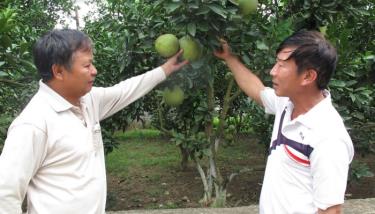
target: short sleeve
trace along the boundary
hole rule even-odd
[[[260,97],[263,105],[267,114],[276,114],[277,110],[277,97],[273,88],[265,87],[260,93]]]
[[[340,139],[329,138],[320,143],[314,150],[310,157],[311,171],[313,178],[313,194],[315,206],[323,210],[335,205],[342,204],[344,203],[344,198],[348,175],[349,165],[353,156],[353,152],[346,142]]]

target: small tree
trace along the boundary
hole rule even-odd
[[[333,96],[340,112],[352,128],[351,133],[358,133],[354,138],[357,148],[362,139],[365,150],[369,151],[373,144],[373,130],[371,113],[374,105],[372,97],[374,82],[370,71],[374,68],[373,46],[373,28],[365,28],[366,25],[373,25],[374,15],[374,4],[369,1],[350,3],[301,0],[261,1],[258,6],[258,12],[245,17],[240,15],[235,1],[218,0],[206,1],[189,0],[177,1],[168,0],[148,1],[144,0],[134,1],[116,0],[102,6],[102,18],[89,24],[86,29],[96,42],[97,48],[98,69],[113,71],[99,73],[98,78],[100,84],[105,85],[114,83],[121,79],[143,72],[155,65],[161,64],[164,59],[156,55],[153,44],[158,35],[171,32],[180,38],[189,35],[199,41],[203,49],[203,57],[170,77],[155,90],[143,99],[121,112],[106,125],[111,131],[124,127],[134,118],[139,118],[145,110],[152,113],[156,126],[169,135],[180,149],[182,156],[181,167],[186,167],[188,159],[193,160],[201,177],[204,188],[202,203],[206,205],[225,206],[226,188],[235,174],[222,175],[216,162],[220,145],[230,140],[231,126],[228,116],[232,116],[242,109],[249,109],[247,116],[251,116],[252,128],[267,146],[273,118],[265,118],[263,111],[251,102],[238,99],[244,98],[223,64],[212,56],[212,51],[220,47],[218,40],[219,36],[228,39],[232,48],[245,64],[251,68],[268,86],[270,82],[269,70],[274,62],[275,49],[282,40],[293,32],[302,28],[321,30],[338,48],[340,57],[337,74],[330,85]],[[168,87],[173,88],[176,84],[185,91],[185,98],[181,106],[171,107],[162,102],[162,91]],[[356,39],[358,46],[351,46],[350,39]],[[369,35],[368,39],[354,35],[359,32],[363,35]],[[213,119],[220,122],[214,126]]]
[[[33,45],[38,37],[43,33],[53,28],[59,18],[59,14],[68,12],[72,7],[72,1],[55,0],[46,2],[40,1],[8,0],[0,1],[0,104],[0,152],[5,139],[7,130],[11,122],[15,117],[23,108],[37,89],[37,83],[39,76],[33,63],[31,54]]]

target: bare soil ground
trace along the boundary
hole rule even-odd
[[[116,176],[112,174],[108,174],[108,189],[107,210],[114,210],[154,209],[163,208],[190,208],[201,207],[199,201],[202,196],[202,183],[197,171],[192,162],[186,171],[181,171],[177,165],[173,168],[166,168],[154,167],[151,169],[133,169],[132,176],[125,179]],[[227,193],[228,194],[227,203],[228,207],[244,206],[258,203],[259,196],[264,173],[265,159],[263,146],[247,140],[246,147],[249,153],[245,158],[235,158],[237,154],[233,154],[233,159],[224,161],[220,161],[219,165],[223,175],[227,175],[236,170],[247,167],[253,168],[253,170],[236,176],[229,185]],[[359,182],[349,182],[346,194],[347,199],[370,198],[375,198],[375,177],[361,179]],[[375,173],[375,155],[369,155],[362,157],[356,156],[355,160],[360,160],[367,163],[371,171]],[[163,176],[154,177],[155,173]]]

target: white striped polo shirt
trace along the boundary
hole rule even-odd
[[[275,119],[267,163],[260,200],[260,213],[269,214],[297,213],[300,214],[316,213],[318,208],[325,209],[331,206],[343,203],[346,186],[349,165],[353,157],[354,151],[352,143],[340,116],[332,105],[330,95],[328,91],[324,91],[325,98],[306,113],[291,121],[291,115],[293,108],[293,103],[286,97],[278,97],[272,88],[265,88],[261,93],[261,97],[266,113],[275,114]]]

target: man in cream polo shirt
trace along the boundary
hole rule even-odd
[[[0,159],[0,214],[6,214],[21,213],[21,205],[26,193],[28,201],[28,214],[72,214],[76,213],[95,214],[105,214],[106,190],[106,180],[103,145],[100,125],[100,121],[112,115],[144,95],[151,90],[173,72],[185,65],[188,61],[178,62],[177,58],[181,52],[170,58],[165,64],[144,74],[128,79],[108,88],[102,88],[92,87],[97,71],[93,63],[93,49],[91,39],[81,31],[65,29],[51,31],[38,40],[34,48],[34,60],[42,79],[39,83],[39,90],[21,113],[13,122],[9,128],[7,138]]]
[[[273,88],[265,87],[260,79],[241,63],[239,59],[230,52],[230,48],[226,41],[222,40],[222,50],[213,52],[217,57],[224,60],[233,74],[240,88],[251,98],[265,108],[266,113],[274,114],[275,118],[266,169],[261,193],[259,210],[261,214],[320,214],[341,213],[344,199],[349,166],[352,160],[354,153],[352,142],[340,116],[332,104],[330,93],[326,89],[330,79],[336,67],[337,57],[336,50],[319,32],[300,30],[291,35],[282,42],[276,52],[276,62],[270,72],[272,78]]]

